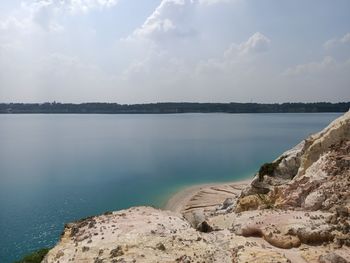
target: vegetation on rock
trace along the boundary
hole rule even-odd
[[[38,263],[42,262],[42,261],[48,252],[49,252],[50,248],[43,248],[38,250],[37,250],[25,256],[21,259],[20,260],[15,262],[16,263]]]
[[[259,177],[259,181],[262,181],[264,176],[264,175],[273,176],[274,174],[274,172],[283,159],[285,157],[281,156],[277,161],[270,163],[266,163],[261,166],[258,173]]]

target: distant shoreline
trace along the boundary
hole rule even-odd
[[[128,113],[130,112],[122,113],[97,113],[93,112],[89,113],[73,113],[75,112],[69,113],[57,112],[53,113],[49,112],[20,112],[8,113],[0,112],[0,115],[169,115],[190,114],[307,114],[318,114],[323,113],[327,114],[340,113],[344,113],[346,112],[336,111],[329,111],[325,112],[239,112],[235,113],[229,112],[187,112],[171,113],[173,112],[165,113],[154,113],[136,112]]]
[[[205,103],[179,102],[158,103],[138,104],[99,103],[82,103],[78,104],[70,103],[59,103],[55,102],[51,103],[0,103],[0,114],[170,114],[193,113],[229,113],[233,114],[246,113],[341,113],[349,111],[350,106],[350,102],[328,103],[330,102],[304,103],[276,103],[272,104],[262,103]]]

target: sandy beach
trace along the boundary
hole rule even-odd
[[[251,181],[253,177],[248,179],[223,183],[216,183],[202,184],[191,186],[179,191],[170,198],[163,209],[168,210],[175,212],[184,212],[189,211],[193,209],[203,208],[205,210],[210,210],[219,205],[223,203],[226,198],[231,198],[239,195],[242,189],[246,187]]]

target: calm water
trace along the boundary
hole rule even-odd
[[[134,205],[146,205],[162,206],[168,196],[183,186],[199,183],[230,180],[251,177],[263,162],[270,161],[308,135],[324,127],[340,114],[183,114],[179,115],[0,115],[0,262],[10,262],[24,254],[35,249],[54,245],[62,231],[64,223],[90,215],[124,208]]]

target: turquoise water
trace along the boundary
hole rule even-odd
[[[192,184],[219,181],[226,181],[250,177],[257,171],[261,163],[272,160],[310,134],[323,128],[340,114],[196,114],[152,115],[0,115],[0,262],[10,262],[35,249],[54,245],[63,229],[64,223],[95,214],[124,208],[134,205],[145,205],[162,206],[167,198],[179,188]]]

